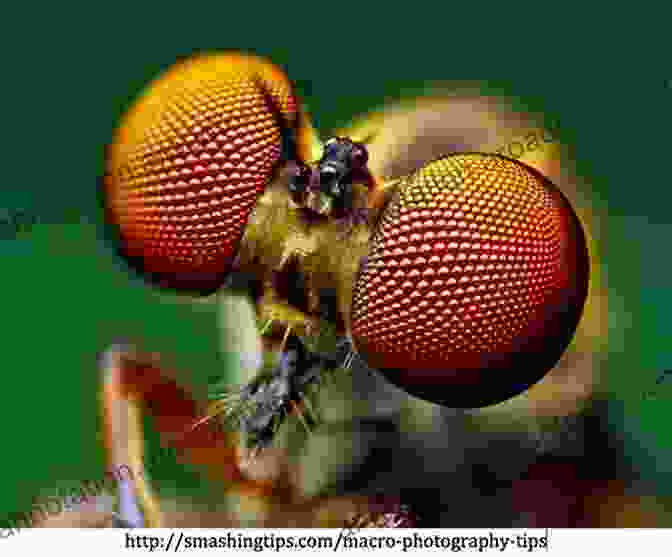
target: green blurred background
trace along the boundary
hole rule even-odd
[[[215,309],[165,300],[126,272],[103,241],[96,197],[97,180],[103,173],[104,149],[120,116],[147,82],[179,58],[204,49],[242,49],[266,55],[287,69],[323,133],[384,102],[415,94],[432,80],[482,80],[484,91],[511,96],[520,107],[545,112],[560,122],[560,139],[576,147],[579,169],[595,185],[595,204],[609,217],[599,225],[611,298],[609,382],[613,404],[612,426],[625,434],[632,457],[661,494],[672,493],[671,470],[670,398],[642,401],[641,395],[664,369],[672,368],[672,335],[663,320],[672,309],[669,287],[672,185],[669,178],[669,125],[672,121],[672,75],[666,14],[612,5],[606,10],[583,2],[578,9],[563,3],[535,3],[531,9],[521,5],[448,3],[282,2],[267,3],[111,3],[70,6],[24,5],[25,14],[8,7],[3,17],[3,172],[0,207],[28,209],[39,221],[30,232],[0,242],[0,283],[4,294],[0,399],[0,418],[3,428],[0,469],[0,518],[29,506],[32,496],[50,486],[104,475],[97,417],[97,355],[119,337],[136,339],[149,349],[170,350],[177,367],[191,371],[201,383],[225,373],[226,358],[218,353]]]

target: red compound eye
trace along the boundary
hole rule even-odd
[[[462,154],[434,161],[406,179],[397,195],[384,210],[371,243],[367,264],[360,272],[354,290],[351,332],[356,348],[366,361],[411,395],[454,407],[479,407],[503,401],[525,390],[555,365],[570,342],[578,324],[587,293],[589,269],[587,246],[582,228],[566,198],[538,172],[518,162],[494,155]]]
[[[289,82],[277,68],[256,57],[234,54],[201,56],[179,65],[153,84],[125,117],[110,150],[105,195],[109,221],[118,229],[123,255],[164,286],[212,291],[220,285],[235,254],[249,216],[269,180],[281,154],[283,126],[293,126],[296,120],[297,106]]]

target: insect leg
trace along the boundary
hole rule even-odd
[[[240,489],[251,493],[260,493],[267,489],[268,485],[244,477],[239,467],[237,448],[238,433],[224,431],[216,422],[207,421],[195,427],[202,415],[199,406],[191,394],[177,383],[155,355],[142,354],[130,346],[113,346],[105,352],[101,360],[103,379],[101,403],[105,427],[103,434],[109,469],[118,470],[124,466],[131,472],[126,475],[128,493],[124,493],[124,487],[120,485],[120,493],[124,498],[119,519],[132,523],[139,522],[133,512],[140,505],[144,512],[144,522],[147,527],[161,527],[164,523],[160,503],[144,473],[144,434],[141,416],[145,412],[150,413],[161,436],[193,464],[203,466],[211,477],[228,481]]]

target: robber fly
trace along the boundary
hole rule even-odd
[[[285,74],[267,61],[243,54],[204,55],[178,65],[154,83],[126,116],[108,153],[103,196],[109,224],[115,229],[121,255],[153,285],[205,296],[221,289],[244,291],[252,297],[265,357],[260,369],[247,383],[217,390],[205,408],[173,380],[162,359],[128,346],[112,348],[103,360],[106,443],[111,464],[143,467],[141,412],[149,408],[160,431],[169,436],[172,444],[217,476],[236,483],[242,492],[300,506],[291,487],[291,467],[280,454],[274,477],[252,472],[257,456],[268,450],[287,416],[295,416],[309,431],[320,419],[311,399],[325,381],[356,369],[368,374],[384,368],[390,381],[418,397],[451,406],[478,407],[511,398],[537,382],[559,359],[576,329],[587,291],[588,254],[581,224],[568,201],[538,170],[502,156],[425,150],[421,158],[411,148],[385,166],[370,153],[381,135],[366,129],[334,136],[323,144]],[[437,313],[423,296],[465,280],[463,259],[468,272],[505,280],[495,293],[478,280],[452,292],[468,296],[460,327],[441,337],[440,315],[427,330],[415,324]],[[375,509],[348,501],[349,525],[366,523],[356,516],[368,516],[372,524],[413,524],[411,514],[394,502]],[[516,335],[527,326],[525,310],[533,311],[558,293],[548,319],[516,349],[486,366],[482,354],[516,344]],[[551,351],[510,385],[496,379],[510,369],[525,369],[515,357],[521,347],[558,337]],[[136,487],[149,525],[164,525],[160,508],[144,479]],[[529,268],[532,287],[515,300],[516,314],[500,316],[498,297],[511,295],[523,283],[514,275]],[[446,365],[443,354],[456,350],[455,381],[447,388],[432,383],[436,369]],[[529,254],[529,267],[510,266],[516,252]],[[462,230],[482,230],[479,242],[460,240]],[[511,212],[499,223],[490,208],[508,205]],[[482,333],[463,325],[470,320],[489,320]],[[410,345],[394,316],[385,311],[390,307],[409,328]],[[518,235],[521,247],[509,250],[506,238]],[[377,315],[383,335],[366,324]],[[501,195],[485,191],[501,181]],[[476,370],[474,377],[465,380],[465,370]],[[416,301],[402,308],[405,297]],[[494,295],[492,309],[484,302]]]

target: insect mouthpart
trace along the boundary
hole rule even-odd
[[[347,138],[333,138],[326,142],[321,159],[312,165],[297,163],[289,179],[289,189],[293,203],[323,216],[344,217],[351,213],[353,208],[353,183],[358,182],[370,182],[370,175],[366,167],[368,160],[368,152],[364,146]]]

